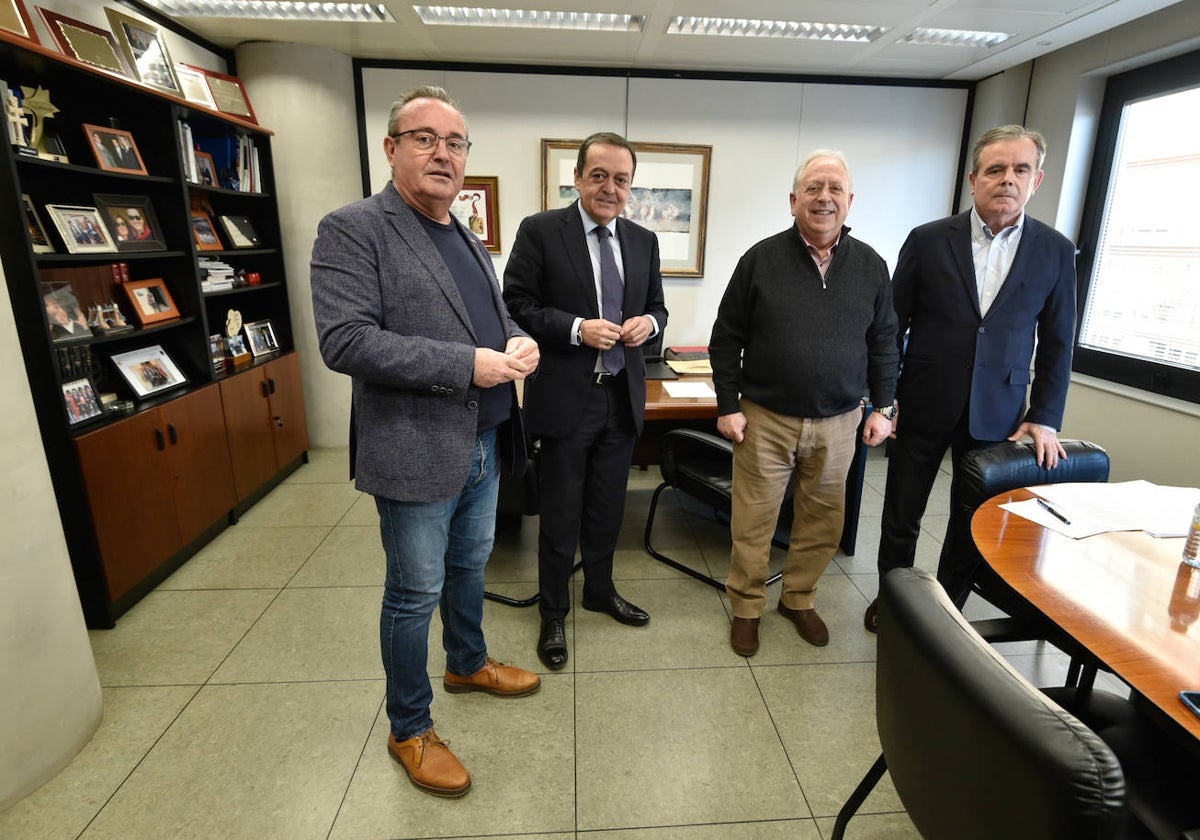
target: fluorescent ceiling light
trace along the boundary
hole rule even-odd
[[[733,18],[679,16],[672,19],[667,28],[667,34],[803,39],[868,43],[877,40],[887,31],[887,27],[871,25],[821,23],[797,21],[775,21]]]
[[[383,3],[322,2],[304,2],[300,0],[142,0],[145,4],[171,16],[184,17],[206,17],[325,21],[374,22],[396,22]]]
[[[907,43],[943,46],[992,47],[1013,37],[1010,33],[931,28],[917,28],[900,39],[898,43]]]
[[[554,11],[437,6],[412,6],[422,22],[428,25],[452,25],[554,29],[569,29],[595,31],[642,32],[646,16],[615,13]]]

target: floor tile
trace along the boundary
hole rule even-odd
[[[308,559],[288,583],[288,587],[361,586],[382,585],[386,571],[386,560],[380,540],[379,526],[375,524],[371,526],[338,526],[327,530],[324,539],[314,549]]]
[[[822,840],[814,820],[798,819],[797,820],[730,823],[703,826],[698,825],[658,828],[645,828],[591,832],[585,834],[586,840]]]
[[[285,480],[285,483],[347,483],[351,481],[350,477],[349,448],[336,448],[334,449],[310,449],[308,453],[308,463],[301,466]]]
[[[356,497],[351,507],[339,524],[350,526],[372,526],[377,529],[379,528],[379,516],[375,500],[372,496],[355,491]]]
[[[326,484],[282,483],[241,517],[241,523],[253,527],[335,526],[339,523],[359,498],[361,494],[348,484]]]
[[[159,586],[159,590],[188,589],[278,588],[287,584],[330,531],[330,527],[254,528],[243,523],[225,529],[213,542],[206,546]]]
[[[327,836],[383,698],[382,681],[204,687],[82,835],[83,840],[158,838],[207,840],[245,838],[278,838],[282,840],[322,840]]]
[[[921,836],[905,812],[901,811],[895,813],[881,814],[860,813],[852,818],[847,825],[846,840],[921,840]],[[830,838],[837,818],[818,818],[816,822],[823,838]]]

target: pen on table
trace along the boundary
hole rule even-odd
[[[1070,520],[1043,499],[1039,497],[1036,500],[1039,505],[1060,521],[1067,525],[1071,525]]]

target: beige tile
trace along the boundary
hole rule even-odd
[[[356,497],[351,508],[339,524],[349,526],[372,526],[379,529],[379,516],[375,500],[373,496],[355,491]]]
[[[76,838],[124,781],[197,691],[193,685],[132,688],[106,688],[103,693],[104,716],[98,731],[66,768],[36,791],[0,814],[0,835],[8,840],[64,840]]]
[[[90,631],[89,635],[102,686],[140,685],[201,684],[209,677],[257,619],[261,616],[277,593],[274,589],[153,591],[119,619],[114,629]]]
[[[280,588],[286,585],[331,530],[327,527],[259,528],[247,526],[244,522],[228,528],[159,586],[159,590],[251,588]]]
[[[809,819],[796,820],[751,822],[745,823],[726,823],[705,826],[699,825],[659,828],[643,828],[609,831],[587,832],[586,840],[822,840],[814,821]]]
[[[804,793],[804,797],[815,816],[835,815],[880,754],[881,750],[874,723],[875,669],[873,662],[854,665],[820,665],[753,667],[755,677]],[[900,805],[889,777],[885,775],[860,810],[864,813],[899,810]]]
[[[472,776],[472,789],[462,799],[441,800],[414,787],[386,749],[388,726],[385,714],[380,713],[331,832],[331,840],[397,840],[401,838],[507,836],[545,832],[573,832],[575,817],[573,735],[573,678],[567,674],[543,678],[542,690],[528,697],[507,699],[480,694],[450,695],[436,687],[432,710],[438,735],[446,740]]]
[[[288,583],[288,587],[357,586],[382,585],[386,572],[386,561],[380,538],[379,526],[340,526],[327,530],[325,537],[311,554],[307,561]]]
[[[155,838],[211,840],[215,838],[283,838],[295,840],[326,838],[382,701],[383,681],[204,687],[83,834],[85,840]]]
[[[331,527],[339,523],[359,498],[361,494],[348,484],[325,484],[283,483],[274,489],[241,517],[241,523],[251,527],[267,527],[324,526]]]
[[[349,474],[349,448],[337,448],[335,449],[310,449],[308,453],[308,463],[303,465],[287,478],[285,483],[347,483],[351,481]]]
[[[846,840],[921,840],[921,836],[905,812],[900,811],[895,813],[877,814],[859,813],[848,822],[846,832]],[[818,818],[816,822],[825,838],[831,837],[837,818],[830,818]]]
[[[807,818],[809,814],[774,727],[747,667],[584,674],[576,675],[578,830],[590,830]]]
[[[379,614],[383,586],[284,590],[225,660],[211,679],[215,683],[272,682],[375,679],[383,676],[379,647]]]

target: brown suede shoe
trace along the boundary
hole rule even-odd
[[[792,622],[796,627],[801,637],[811,644],[819,647],[827,645],[829,640],[829,633],[825,624],[818,614],[815,609],[807,609],[795,610],[787,607],[781,602],[778,606],[779,613]]]
[[[868,607],[864,616],[864,626],[870,633],[878,633],[878,599],[876,598]]]
[[[758,629],[759,619],[750,619],[734,617],[731,624],[730,641],[731,646],[735,653],[747,657],[755,655],[759,647]]]
[[[536,692],[540,687],[540,678],[534,673],[502,663],[488,657],[485,666],[474,674],[466,677],[454,674],[447,670],[444,675],[444,687],[447,692],[458,693],[481,691],[498,696],[507,697],[522,697]]]
[[[471,786],[470,775],[445,744],[431,728],[421,735],[399,742],[389,733],[388,752],[405,770],[414,785],[434,795],[446,797],[458,797],[467,793]]]

